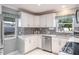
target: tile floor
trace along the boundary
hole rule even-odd
[[[25,55],[55,55],[55,54],[44,51],[40,49],[37,49],[33,51]]]
[[[55,55],[55,54],[44,51],[40,49],[36,49],[32,51],[24,55]],[[23,55],[17,51],[14,51],[14,52],[7,54],[10,55]]]

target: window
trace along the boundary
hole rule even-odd
[[[57,23],[57,32],[64,32],[71,33],[73,30],[73,16],[60,16],[56,18],[58,19]]]

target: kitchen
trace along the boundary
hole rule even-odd
[[[1,46],[0,50],[2,55],[42,55],[40,54],[45,55],[43,54],[50,55],[66,55],[71,54],[69,55],[74,55],[74,53],[75,52],[75,54],[79,54],[74,51],[74,48],[75,47],[79,45],[79,44],[76,44],[79,43],[78,39],[79,39],[78,35],[79,33],[79,26],[78,21],[79,23],[78,14],[79,14],[78,11],[79,5],[77,4],[72,4],[68,5],[62,4],[39,4],[41,5],[35,4],[10,4],[12,5],[8,4],[2,4],[4,5],[0,5],[0,18],[1,22],[0,20],[1,34],[0,32],[1,36]],[[73,46],[67,47],[72,43],[70,42],[78,42],[76,43],[74,43]],[[79,52],[79,51],[76,50],[77,52]],[[75,46],[74,45],[77,45]]]

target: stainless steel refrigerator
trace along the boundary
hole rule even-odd
[[[3,18],[0,14],[0,55],[4,54],[3,53],[3,38],[2,33],[3,35],[2,31],[3,33],[2,29],[3,31],[2,26],[2,20]]]

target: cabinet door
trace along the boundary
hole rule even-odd
[[[56,27],[56,19],[55,16],[56,18],[56,13],[53,13],[53,27]]]
[[[26,39],[25,40],[25,46],[24,53],[26,53],[30,51],[30,44],[29,40],[31,39],[28,38]]]
[[[24,27],[28,27],[28,14],[23,12],[21,12],[21,19],[19,19],[19,26]]]
[[[55,37],[52,41],[52,52],[55,53],[59,53],[59,39],[58,41]]]
[[[36,40],[34,36],[30,37],[30,43],[29,41],[30,46],[30,50],[32,50],[36,48]]]
[[[53,14],[48,14],[47,17],[47,27],[53,27]]]
[[[34,27],[34,22],[33,24],[34,20],[34,16],[30,14],[28,14],[28,26],[30,27]]]
[[[40,27],[40,16],[34,16],[34,27]]]
[[[42,48],[42,36],[38,36],[37,40],[37,44],[38,46],[36,47],[41,48]]]
[[[49,14],[47,14],[47,27],[55,27],[56,26],[55,23],[55,14],[53,13]]]
[[[34,37],[28,37],[27,39],[26,37],[25,44],[25,53],[26,53],[34,49],[33,38]]]
[[[38,45],[37,46],[38,42],[39,41],[37,41],[39,37],[37,35],[35,36],[34,37],[34,41],[33,39],[34,43],[33,41],[34,45],[34,47],[35,49]]]
[[[59,47],[60,51],[61,51],[61,50],[64,46],[66,43],[68,39],[67,37],[67,39],[63,38],[61,38],[59,42],[60,48]]]
[[[43,15],[41,16],[40,17],[40,27],[47,27],[46,23],[47,25],[47,23],[46,19],[47,21],[47,15]]]

